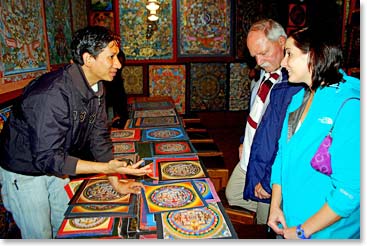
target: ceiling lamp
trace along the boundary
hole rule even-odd
[[[150,14],[148,17],[148,20],[153,22],[158,20],[158,16],[154,14]]]
[[[157,11],[159,8],[159,2],[156,0],[148,0],[146,7],[149,11]]]
[[[148,0],[147,3],[146,7],[149,11],[148,18],[149,21],[156,21],[158,20],[157,11],[158,10],[160,6],[158,1],[156,0]]]

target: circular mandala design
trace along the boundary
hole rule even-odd
[[[119,199],[127,195],[123,195],[115,191],[109,181],[102,181],[93,184],[87,187],[83,192],[84,197],[92,201],[100,202],[101,201],[109,201]]]
[[[121,131],[123,132],[119,132],[119,137],[123,138],[127,138],[133,136],[133,132],[129,131]]]
[[[148,137],[149,136],[153,138],[162,138],[160,139],[173,138],[178,136],[182,133],[180,131],[172,129],[160,129],[158,130],[154,130],[148,133]]]
[[[162,152],[170,152],[168,153],[175,152],[181,152],[185,150],[186,150],[187,147],[188,146],[182,143],[162,143],[158,145],[158,150]]]
[[[132,148],[133,144],[134,143],[116,143],[118,144],[114,144],[114,151],[117,152],[125,152],[130,151],[133,147]]]
[[[102,217],[87,217],[89,218],[84,217],[82,218],[78,218],[70,219],[70,224],[74,227],[83,229],[87,229],[91,228],[96,227],[104,223],[108,218]]]
[[[200,35],[205,38],[212,38],[213,34],[218,36],[223,32],[216,27],[220,25],[219,23],[224,23],[226,20],[224,12],[223,14],[223,9],[218,8],[218,4],[210,1],[206,1],[205,3],[192,3],[190,7],[185,10],[187,18],[186,20],[189,27],[190,25],[190,30],[187,30],[191,36],[195,36]],[[205,4],[205,7],[202,6]]]
[[[212,234],[218,224],[219,220],[218,215],[212,210],[207,207],[203,208],[183,211],[174,211],[169,214],[167,218],[168,224],[176,231],[181,234],[188,235],[197,235],[202,236]]]
[[[219,93],[220,89],[217,78],[215,76],[207,75],[199,79],[199,81],[198,92],[202,98],[207,99],[212,99],[216,98]]]
[[[163,168],[163,172],[172,177],[191,177],[197,175],[201,170],[199,167],[191,163],[187,162],[182,162],[184,163],[175,163],[169,164]]]
[[[175,185],[169,185],[160,188],[156,190],[151,194],[150,198],[153,203],[161,207],[168,208],[179,208],[187,205],[191,203],[194,199],[195,195],[188,189],[184,187]]]

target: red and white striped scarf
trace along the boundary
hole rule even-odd
[[[245,133],[242,152],[242,157],[240,161],[240,164],[243,170],[247,170],[247,167],[249,159],[251,147],[253,140],[257,127],[261,120],[263,115],[265,112],[270,99],[270,92],[273,85],[277,82],[281,75],[281,68],[276,71],[271,73],[264,76],[264,80],[260,86],[257,93],[249,114],[247,118],[247,121],[245,129]]]

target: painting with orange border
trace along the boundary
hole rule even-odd
[[[195,185],[192,181],[170,182],[164,182],[152,183],[145,181],[141,181],[144,185],[143,196],[148,208],[149,213],[158,213],[166,211],[172,211],[207,206],[207,204],[203,198]]]

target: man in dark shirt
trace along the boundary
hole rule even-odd
[[[143,175],[149,173],[148,166],[139,169],[141,162],[128,166],[126,161],[113,160],[112,145],[107,127],[107,119],[102,81],[112,81],[121,65],[117,57],[119,52],[118,37],[106,28],[98,26],[83,28],[75,33],[71,45],[73,63],[57,71],[48,73],[32,81],[24,90],[19,102],[13,106],[12,113],[5,124],[0,136],[0,180],[2,187],[2,196],[6,209],[12,213],[16,223],[21,230],[22,238],[32,238],[41,239],[55,237],[63,219],[69,200],[64,187],[69,181],[68,175],[103,173],[107,175],[112,187],[120,193],[139,193],[143,185],[139,182],[120,182],[118,174]],[[84,160],[79,158],[88,147],[94,160]]]

